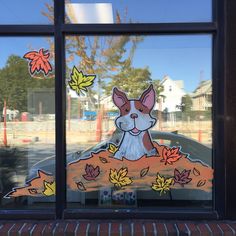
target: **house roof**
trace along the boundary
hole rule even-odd
[[[205,80],[207,81],[202,81],[199,85],[194,91],[191,96],[193,97],[197,97],[205,94],[212,94],[212,81],[210,80]]]

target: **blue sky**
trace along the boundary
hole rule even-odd
[[[162,79],[165,75],[169,75],[173,80],[184,80],[184,84],[186,92],[192,92],[197,86],[200,80],[200,72],[202,75],[202,80],[208,80],[212,79],[212,37],[209,35],[189,35],[175,36],[154,36],[146,37],[142,43],[140,43],[135,53],[135,59],[134,64],[136,67],[145,66],[149,67],[149,68],[152,73],[152,79]]]
[[[168,75],[175,80],[184,80],[185,88],[187,92],[191,92],[198,86],[201,70],[203,75],[202,79],[206,80],[211,79],[212,71],[212,40],[210,35],[196,35],[190,36],[185,35],[181,36],[145,36],[143,42],[139,43],[134,56],[133,65],[136,67],[143,67],[148,66],[152,74],[152,79],[162,79],[164,75]],[[174,22],[179,21],[183,22],[188,20],[195,21],[211,21],[211,0],[148,0],[144,1],[130,0],[105,1],[113,3],[113,11],[118,8],[122,15],[126,6],[128,7],[128,16],[136,21],[145,22],[166,22],[170,21]],[[26,0],[1,0],[0,19],[0,24],[25,24],[29,23],[38,24],[47,24],[50,22],[41,13],[45,8],[45,3],[51,1],[45,0],[38,1]],[[49,48],[45,38],[35,37],[18,37],[14,38],[6,37],[0,37],[0,69],[4,66],[9,55],[14,54],[22,56],[31,48],[38,50],[40,47]],[[105,2],[103,1],[73,1],[71,2]]]
[[[185,22],[189,21],[196,22],[207,22],[211,21],[212,15],[211,7],[212,3],[212,0],[112,0],[71,0],[72,3],[112,3],[114,16],[117,9],[121,16],[127,15],[128,20],[131,18],[134,22]],[[52,4],[53,0],[1,0],[0,17],[0,24],[48,24],[49,20],[40,13],[46,10],[45,3]],[[127,14],[125,13],[127,8]]]

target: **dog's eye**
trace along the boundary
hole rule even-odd
[[[143,109],[139,109],[140,112],[143,112]]]
[[[129,109],[125,109],[126,112],[129,112]]]

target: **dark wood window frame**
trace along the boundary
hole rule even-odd
[[[236,219],[236,203],[235,199],[236,191],[233,180],[236,179],[236,140],[235,136],[236,130],[236,65],[234,65],[236,60],[236,29],[235,25],[236,19],[236,0],[213,0],[213,22],[209,23],[167,23],[133,24],[108,24],[100,25],[90,24],[86,25],[68,24],[64,24],[64,0],[54,0],[54,10],[55,20],[54,25],[0,25],[0,37],[9,36],[54,36],[55,50],[56,105],[56,199],[55,210],[0,210],[0,218],[9,219],[24,219],[75,218],[135,218],[182,219]],[[214,180],[214,203],[212,211],[206,211],[202,209],[190,209],[170,208],[161,210],[157,208],[152,210],[138,209],[78,209],[72,210],[66,208],[66,130],[65,126],[66,110],[66,102],[64,81],[65,69],[65,44],[64,40],[66,35],[108,35],[131,34],[157,35],[196,34],[201,34],[203,33],[209,33],[213,35],[213,144],[214,166],[215,171]]]

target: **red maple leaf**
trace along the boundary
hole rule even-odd
[[[165,166],[166,164],[170,164],[171,165],[182,157],[182,153],[181,155],[179,148],[180,149],[179,147],[167,148],[169,147],[164,147],[162,153],[162,158],[161,162],[165,162]]]
[[[30,69],[30,73],[33,74],[36,72],[40,72],[41,70],[46,76],[51,70],[52,72],[52,67],[49,61],[50,55],[50,54],[47,50],[41,49],[40,48],[39,52],[35,51],[31,51],[27,53],[22,57],[29,60],[30,60],[29,65]]]
[[[189,183],[192,179],[193,178],[189,178],[189,177],[191,170],[188,170],[184,169],[180,174],[180,171],[176,169],[174,171],[174,183],[179,183],[183,188],[185,183],[186,184]]]
[[[98,165],[95,169],[92,165],[90,165],[86,164],[85,171],[87,173],[83,175],[84,179],[89,180],[87,181],[95,180],[98,175],[100,174],[100,169]]]

